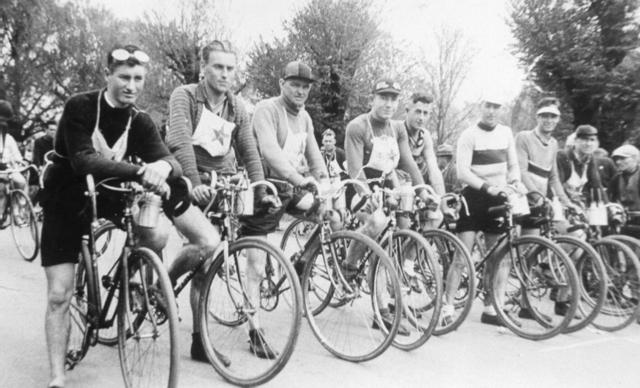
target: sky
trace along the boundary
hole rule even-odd
[[[390,33],[393,38],[410,44],[424,45],[428,52],[428,37],[440,26],[461,30],[468,43],[469,49],[474,53],[467,78],[460,91],[458,103],[477,100],[486,94],[501,94],[507,102],[519,93],[524,76],[515,58],[511,53],[512,37],[505,20],[507,15],[506,0],[376,0],[382,29]],[[222,0],[218,2],[222,7],[230,26],[234,26],[233,39],[235,43],[249,48],[261,37],[268,41],[275,37],[284,37],[283,22],[293,16],[306,2],[302,0]],[[134,19],[143,15],[145,11],[156,10],[169,16],[174,12],[176,0],[89,0],[101,3],[120,17]]]

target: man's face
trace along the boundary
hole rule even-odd
[[[430,105],[423,102],[418,101],[418,102],[411,104],[407,110],[407,122],[410,128],[418,129],[419,128],[425,128],[427,123],[428,118],[430,113]]]
[[[591,135],[593,136],[576,137],[575,142],[575,148],[578,153],[585,155],[592,155],[596,148],[598,148],[599,143],[596,135]]]
[[[226,93],[232,85],[235,77],[236,56],[232,53],[217,51],[212,51],[208,59],[208,63],[205,64],[203,69],[204,77],[208,85],[215,91],[219,93]]]
[[[325,149],[329,151],[333,150],[335,147],[336,141],[335,136],[331,134],[328,134],[322,137],[322,143]]]
[[[625,172],[630,172],[634,170],[638,164],[638,159],[634,157],[627,157],[615,156],[613,159],[615,163],[618,170]]]
[[[384,93],[382,94],[375,94],[373,98],[372,105],[372,112],[377,119],[387,120],[391,119],[393,115],[396,111],[398,106],[398,95],[393,93]]]
[[[481,106],[481,122],[487,125],[492,127],[497,125],[498,117],[501,107],[501,105],[495,103],[489,102],[483,102]]]
[[[48,124],[48,125],[46,129],[46,134],[49,136],[54,137],[57,127],[55,124]]]
[[[298,107],[302,107],[305,103],[309,95],[311,84],[309,81],[297,78],[290,78],[286,80],[280,80],[281,94],[289,101]]]
[[[538,126],[543,133],[548,134],[554,131],[560,120],[559,116],[552,113],[542,113],[537,115],[537,122]]]
[[[107,92],[114,103],[119,107],[124,107],[135,103],[139,95],[143,91],[146,68],[141,65],[130,66],[125,63],[116,67],[111,72],[107,69],[106,73],[107,83]]]

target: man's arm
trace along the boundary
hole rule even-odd
[[[278,142],[277,133],[278,123],[278,119],[276,114],[268,109],[266,105],[258,105],[254,114],[252,124],[253,132],[256,138],[262,156],[269,169],[276,173],[278,177],[285,179],[296,186],[300,185],[304,179],[286,159]]]
[[[485,182],[484,180],[480,178],[471,171],[471,164],[474,148],[474,143],[469,131],[464,131],[460,136],[457,143],[456,158],[457,158],[456,169],[456,174],[459,181],[475,189],[480,190]]]
[[[236,100],[235,106],[236,110],[236,123],[237,127],[235,131],[235,140],[234,145],[236,153],[242,164],[247,170],[248,175],[251,182],[264,180],[264,171],[255,138],[251,129],[251,124],[247,113],[241,102]]]
[[[136,118],[136,130],[132,138],[135,139],[130,145],[130,153],[134,154],[140,157],[144,162],[148,164],[160,161],[166,162],[171,168],[169,176],[173,178],[182,176],[182,169],[180,164],[170,152],[166,145],[164,144],[154,123],[148,115],[144,114],[139,114]]]
[[[364,131],[353,120],[346,126],[345,141],[345,152],[349,177],[354,178],[354,179],[365,178],[364,174],[361,174],[361,170],[363,166],[364,150]]]
[[[521,182],[521,171],[518,162],[518,156],[516,152],[515,142],[512,134],[510,129],[508,129],[508,133],[509,139],[507,151],[507,168],[508,166],[507,182],[510,183]]]
[[[536,186],[531,176],[531,174],[528,170],[528,165],[530,157],[526,142],[524,136],[524,132],[519,132],[515,137],[515,144],[517,159],[519,167],[521,174],[522,182],[528,191],[532,191],[536,190]]]
[[[315,138],[313,125],[310,117],[305,111],[306,120],[307,142],[306,140],[305,157],[309,166],[311,174],[317,180],[328,177],[327,167],[324,162],[324,159],[320,151],[316,138]]]
[[[424,138],[425,143],[423,149],[423,155],[426,161],[429,180],[430,185],[432,186],[438,195],[444,195],[445,191],[444,178],[442,173],[438,167],[438,164],[434,148],[433,140],[432,139],[428,132],[425,131]]]
[[[170,151],[175,157],[180,164],[185,175],[191,182],[194,187],[200,185],[201,183],[192,142],[193,124],[191,116],[191,107],[195,102],[190,97],[188,93],[184,87],[179,87],[173,91],[170,98],[169,105],[169,121],[167,129],[166,140],[167,145]]]
[[[412,156],[411,150],[408,141],[408,136],[404,125],[399,125],[395,126],[398,136],[397,136],[400,155],[398,167],[411,175],[413,185],[423,184],[424,180],[420,171],[415,161]]]
[[[14,163],[18,164],[24,162],[23,156],[22,155],[15,140],[11,135],[7,134],[6,136],[5,143],[6,143],[5,152],[7,152],[8,160],[9,163]]]
[[[560,181],[557,163],[557,153],[554,149],[554,155],[550,173],[549,178],[549,186],[553,191],[556,196],[558,196],[559,201],[564,205],[568,205],[571,203],[568,197],[565,192],[563,187]],[[548,193],[542,193],[546,195]]]

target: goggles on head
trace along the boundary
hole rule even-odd
[[[124,49],[116,49],[110,54],[114,61],[124,62],[130,59],[134,59],[141,64],[145,64],[149,62],[150,58],[146,53],[140,50],[136,50],[132,53]]]

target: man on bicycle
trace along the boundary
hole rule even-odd
[[[560,203],[566,207],[573,207],[562,186],[559,179],[556,158],[558,150],[558,143],[552,135],[560,120],[559,101],[555,98],[544,98],[538,103],[536,112],[537,124],[533,130],[520,132],[515,136],[516,150],[523,184],[529,192],[537,192],[546,197],[551,193],[556,196]],[[532,214],[521,221],[522,234],[539,234],[539,229],[536,224],[536,215]],[[564,315],[569,307],[567,303],[556,299],[555,306],[555,312],[560,315]],[[526,319],[535,319],[528,308],[522,308],[517,316]]]
[[[613,178],[610,183],[608,194],[611,201],[620,203],[630,213],[627,223],[621,232],[640,239],[640,151],[634,145],[626,144],[619,147],[613,151],[612,157],[618,169],[618,173]]]
[[[65,383],[65,357],[69,336],[70,318],[69,309],[74,283],[74,267],[80,252],[82,235],[88,233],[90,220],[87,207],[85,176],[92,173],[97,179],[116,177],[128,180],[137,180],[153,191],[162,192],[167,180],[181,176],[181,168],[161,140],[152,119],[134,105],[143,88],[149,57],[135,45],[117,46],[108,52],[105,72],[107,88],[75,95],[66,102],[55,139],[53,163],[45,174],[41,203],[43,208],[42,245],[41,257],[47,280],[47,307],[45,317],[45,329],[50,365],[50,387],[63,387]],[[188,187],[180,178],[170,184],[171,195],[163,205],[165,213],[172,218],[189,218],[192,214],[188,199]],[[143,244],[157,251],[162,249],[166,240],[159,228],[149,229],[145,234],[140,227],[139,236]],[[99,217],[113,218],[119,207],[99,196]],[[126,157],[138,157],[147,164],[141,167],[124,161]]]
[[[226,173],[235,173],[237,162],[245,166],[251,181],[264,180],[264,175],[261,160],[251,128],[249,117],[243,103],[232,93],[237,57],[229,42],[215,40],[203,48],[200,53],[201,67],[204,77],[199,83],[180,86],[172,93],[169,104],[169,122],[166,138],[168,147],[181,165],[185,175],[191,181],[193,201],[201,206],[206,206],[216,194],[211,189],[211,172]],[[188,225],[176,223],[176,227],[193,245],[216,248],[220,240],[219,232],[206,218],[200,210],[196,208],[197,217],[190,220]],[[198,329],[198,304],[207,266],[203,266],[191,281],[190,300],[193,317],[191,356],[194,360],[208,362]],[[196,255],[182,255],[175,260],[169,272],[173,282],[204,259],[196,250]],[[251,352],[260,357],[266,357],[269,350],[265,348],[264,341],[259,341],[256,333],[249,334]],[[264,187],[258,187],[256,194],[260,201],[266,197]],[[219,355],[226,364],[229,360],[224,356]]]
[[[520,182],[520,174],[513,135],[510,128],[498,123],[498,117],[502,103],[500,99],[495,97],[487,97],[481,104],[481,118],[477,124],[463,131],[458,139],[456,155],[457,161],[457,175],[464,187],[462,194],[468,206],[461,211],[456,226],[456,230],[460,238],[471,252],[478,232],[484,232],[487,246],[492,246],[503,230],[501,223],[487,211],[490,207],[504,204],[504,200],[501,195],[504,187],[509,184],[519,187],[521,192],[525,191]],[[503,260],[499,270],[495,271],[496,266],[507,252],[508,247],[497,250],[485,268],[485,286],[488,291],[490,286],[488,274],[496,273],[499,290],[505,288],[509,270],[509,260]],[[495,325],[502,325],[491,303],[490,298],[484,298],[485,307],[480,322]],[[457,291],[459,278],[447,282],[447,290],[450,286]],[[453,314],[453,308],[443,306],[443,319],[448,319],[447,314]],[[451,266],[454,271],[456,266]]]
[[[294,61],[286,65],[279,83],[281,92],[280,96],[261,101],[256,106],[253,117],[252,126],[261,156],[267,179],[274,179],[282,205],[277,211],[264,209],[244,219],[239,233],[244,236],[264,236],[275,231],[278,224],[285,211],[295,214],[314,211],[313,195],[306,189],[311,185],[316,184],[320,179],[328,177],[327,169],[314,136],[313,122],[304,107],[314,80],[311,68],[302,62]],[[259,290],[256,286],[262,278],[264,270],[264,258],[257,256],[257,252],[250,250],[250,259],[254,266],[255,278],[249,278],[248,286],[252,286],[249,291],[258,296]],[[251,333],[263,343],[267,351],[265,355],[273,359],[276,355],[267,344],[261,331],[256,327]]]
[[[13,109],[9,102],[4,100],[0,100],[0,225],[4,224],[8,217],[8,213],[6,210],[6,199],[7,185],[11,182],[16,189],[23,190],[26,185],[26,181],[23,175],[18,172],[6,172],[6,170],[17,167],[23,164],[24,160],[14,139],[9,133],[8,122],[13,119]]]

